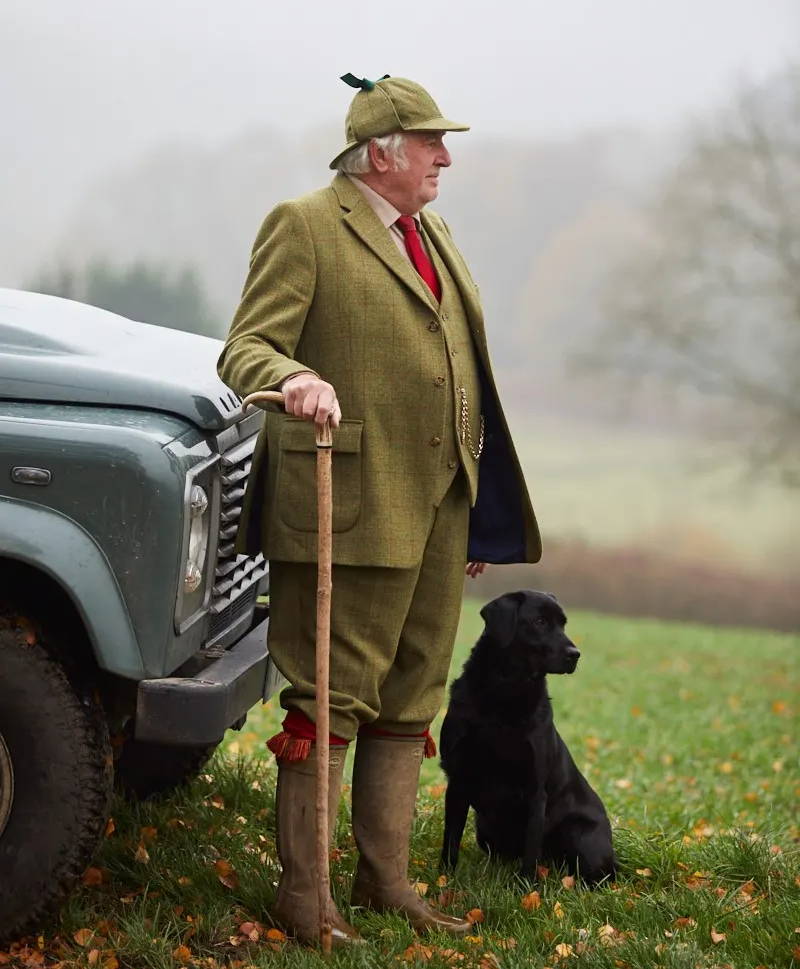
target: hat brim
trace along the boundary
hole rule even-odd
[[[434,131],[461,132],[470,130],[470,126],[451,121],[442,117],[437,117],[410,127],[397,129],[386,133],[380,137],[390,134],[423,131]],[[333,159],[329,165],[329,169],[336,169],[338,163],[343,156],[363,142],[354,141],[347,144]]]

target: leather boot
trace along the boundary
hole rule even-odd
[[[352,813],[354,837],[360,853],[352,890],[351,903],[378,911],[395,910],[406,916],[416,931],[442,930],[458,935],[467,933],[473,928],[469,921],[444,914],[431,907],[413,890],[408,881],[408,863],[409,845],[425,738],[389,738],[362,734],[357,740],[352,787]]]
[[[277,850],[282,870],[272,914],[281,926],[303,943],[319,943],[318,891],[316,853],[316,744],[307,759],[298,761],[279,760],[276,799]],[[332,841],[339,804],[346,751],[345,747],[331,747],[330,752],[329,775],[329,833]],[[332,943],[337,947],[364,941],[355,928],[348,924],[331,902]]]

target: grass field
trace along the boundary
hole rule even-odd
[[[728,967],[777,969],[800,964],[800,888],[797,749],[798,638],[792,636],[620,619],[578,612],[568,626],[584,653],[575,676],[549,678],[559,729],[611,813],[621,870],[617,883],[587,892],[551,870],[534,886],[522,884],[511,869],[487,861],[468,826],[458,873],[446,880],[437,871],[442,826],[443,778],[435,760],[424,765],[412,851],[412,875],[422,893],[456,915],[480,909],[474,934],[455,943],[440,935],[418,940],[402,918],[348,913],[370,943],[356,954],[335,954],[333,964],[345,967],[459,966],[469,969],[572,966],[593,969]],[[263,745],[282,717],[274,702],[253,714],[241,734],[231,734],[207,770],[189,789],[163,803],[131,807],[118,800],[100,855],[58,920],[44,927],[43,935],[0,956],[0,964],[117,967],[186,967],[316,966],[324,960],[315,952],[292,944],[270,926],[267,910],[277,877],[272,806],[274,766]],[[332,869],[334,895],[344,910],[355,854],[343,803]],[[477,604],[466,601],[453,666],[455,675],[480,629]]]
[[[750,476],[732,460],[731,452],[708,440],[625,425],[612,425],[572,419],[514,414],[512,424],[521,460],[539,519],[546,524],[546,539],[580,538],[595,546],[636,546],[691,561],[760,574],[800,576],[800,555],[796,538],[800,531],[800,508],[795,491],[763,477]]]

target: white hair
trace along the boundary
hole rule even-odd
[[[342,173],[355,175],[368,173],[371,169],[371,164],[369,156],[369,145],[373,143],[385,152],[394,169],[402,171],[407,169],[408,164],[405,152],[406,136],[404,132],[397,132],[384,136],[370,139],[359,144],[342,156],[337,165],[337,170]]]

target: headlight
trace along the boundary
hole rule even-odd
[[[209,505],[208,497],[203,488],[198,485],[192,485],[189,501],[190,525],[188,554],[184,574],[184,592],[193,593],[198,589],[202,581],[208,546],[209,530],[209,517],[207,513]]]

